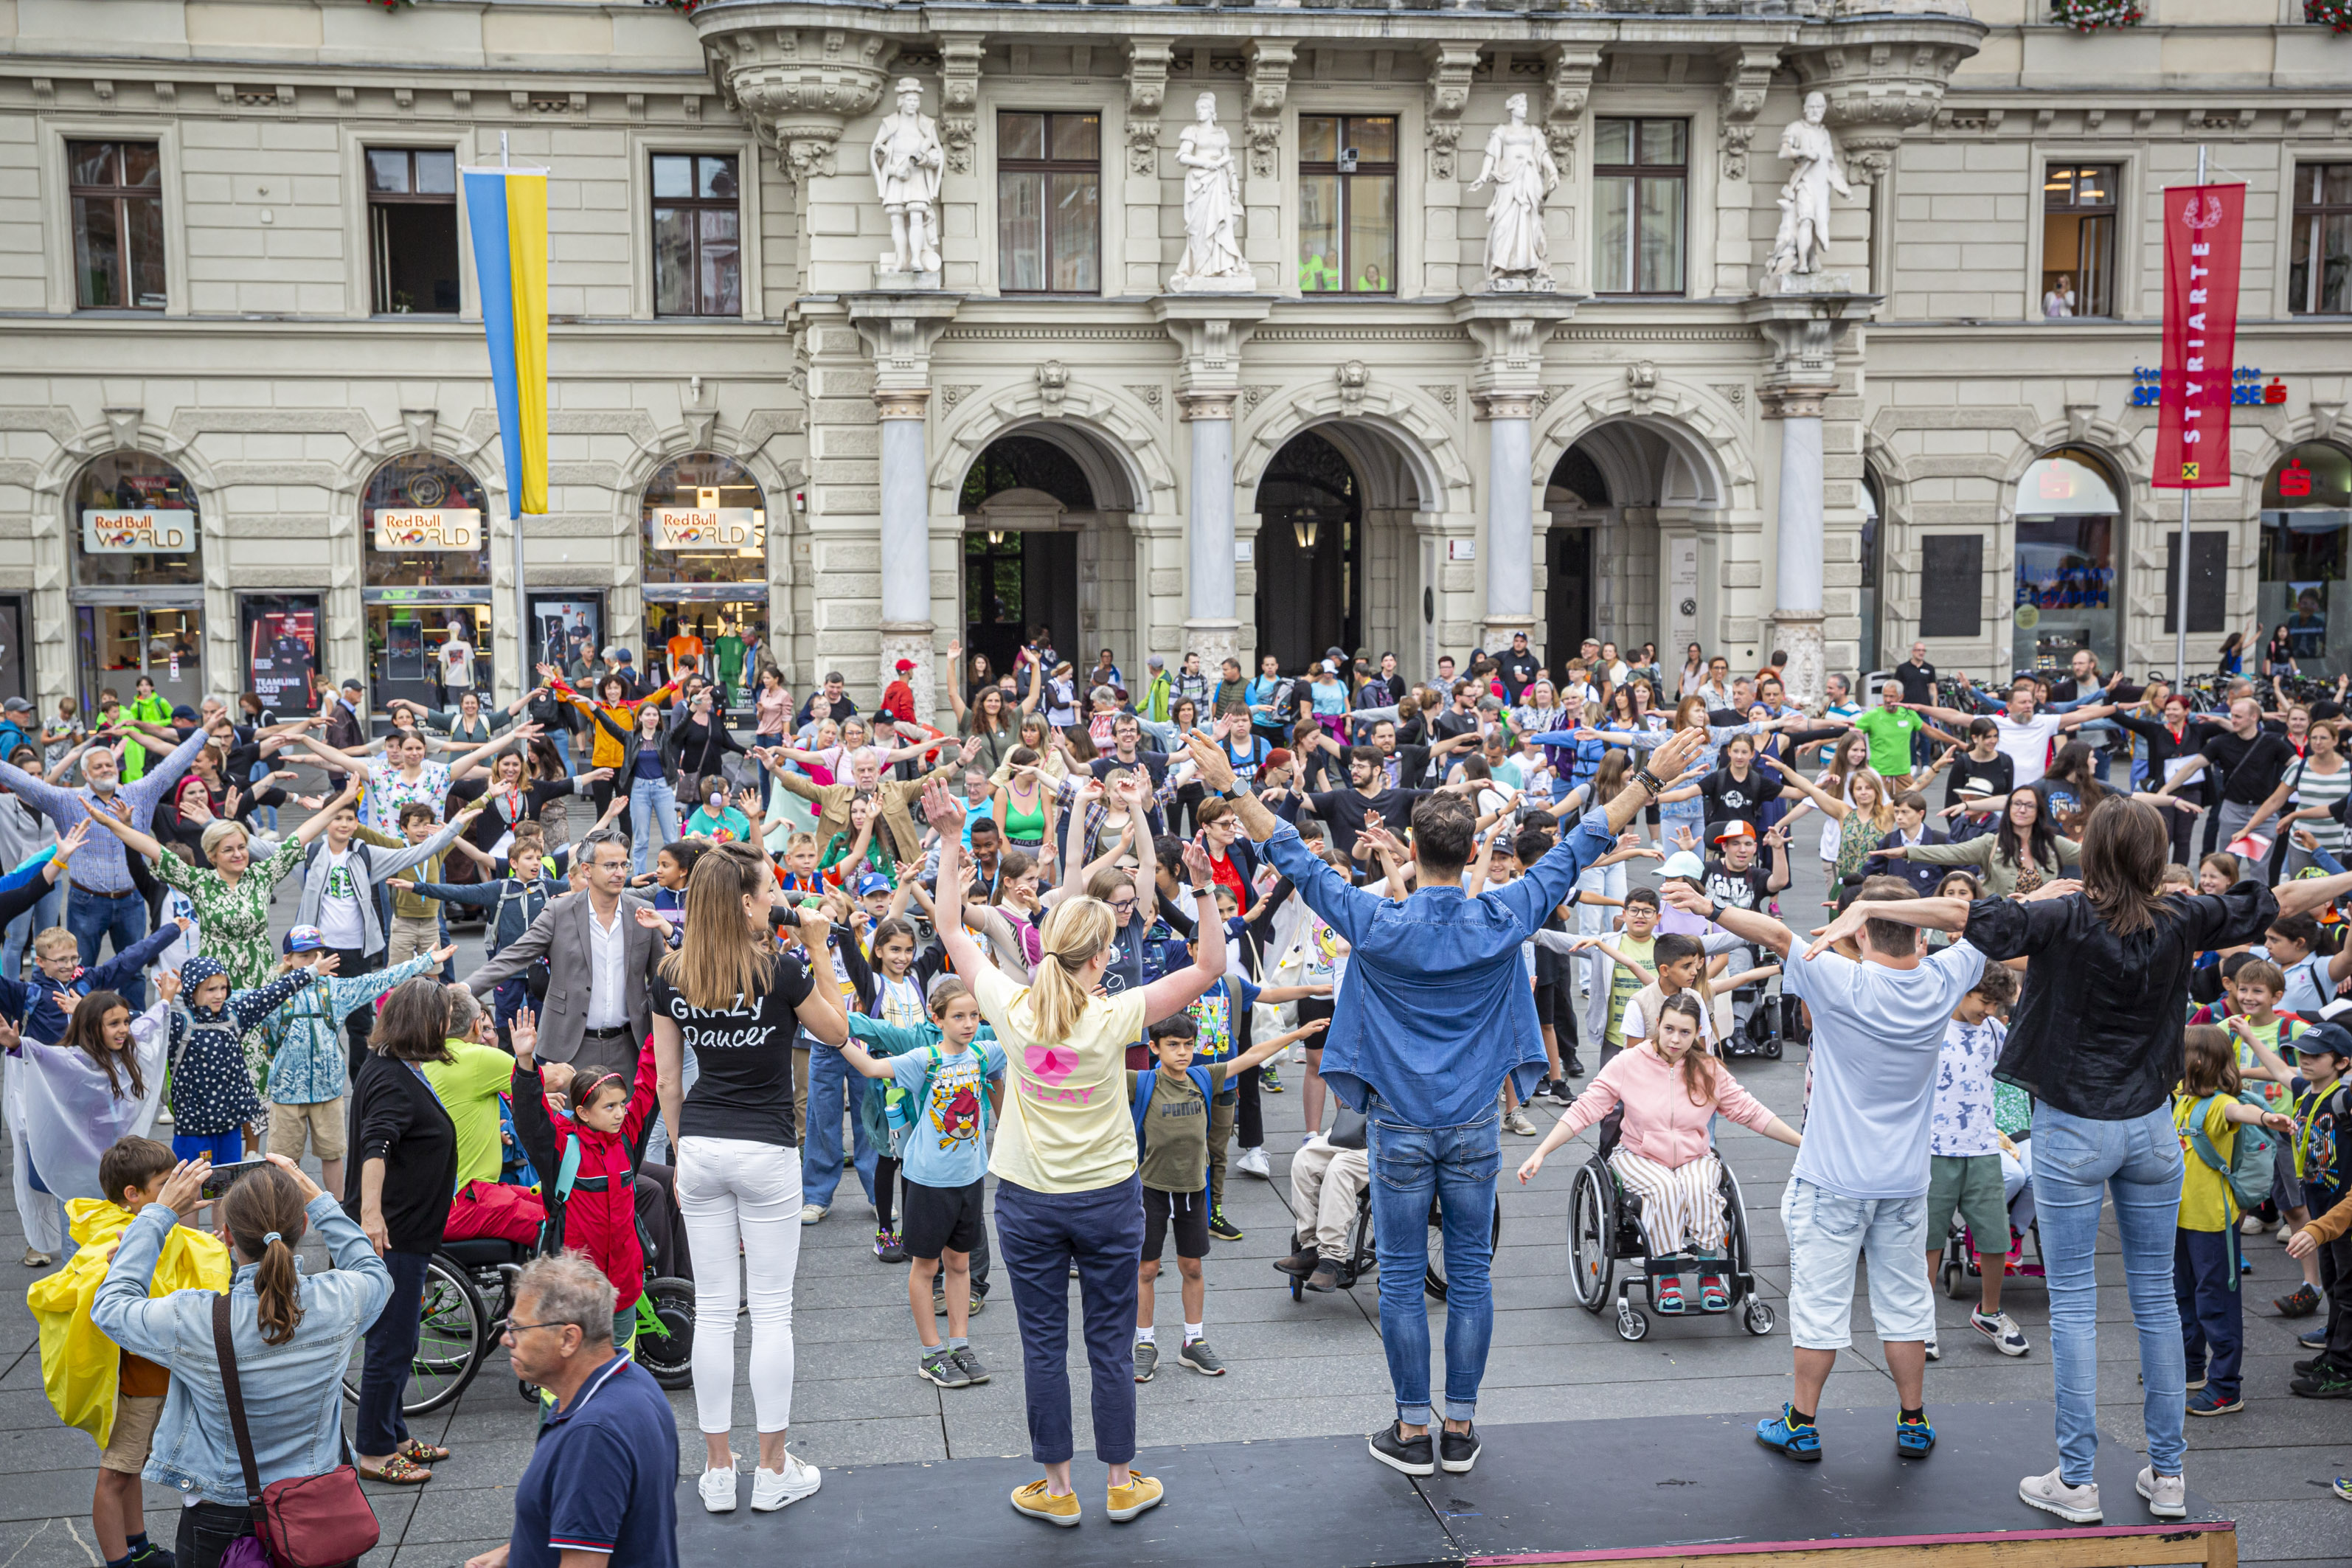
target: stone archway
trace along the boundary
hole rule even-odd
[[[1409,668],[1423,668],[1429,660],[1413,657],[1418,635],[1430,631],[1420,592],[1434,568],[1421,558],[1420,539],[1432,509],[1423,488],[1425,465],[1392,432],[1367,421],[1339,418],[1307,423],[1286,437],[1255,472],[1254,519],[1243,519],[1244,531],[1252,535],[1256,655],[1276,655],[1285,672],[1298,673],[1335,646],[1350,655],[1395,652]]]
[[[1561,665],[1585,636],[1617,642],[1627,658],[1643,642],[1658,643],[1662,663],[1691,639],[1712,645],[1716,575],[1701,564],[1714,541],[1706,535],[1728,502],[1730,487],[1708,440],[1666,418],[1617,416],[1586,426],[1559,453],[1546,481],[1545,509],[1549,515],[1545,580],[1551,659]]]

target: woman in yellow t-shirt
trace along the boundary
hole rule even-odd
[[[2242,1079],[2230,1033],[2211,1026],[2194,1026],[2184,1030],[2185,1059],[2181,1085],[2174,1096],[2173,1119],[2181,1146],[2184,1167],[2176,1237],[2175,1284],[2188,1365],[2188,1414],[2211,1416],[2240,1410],[2243,1332],[2236,1239],[2240,1209],[2228,1176],[2241,1124],[2292,1135],[2292,1120],[2239,1101]],[[2272,1069],[2258,1066],[2242,1076],[2266,1079]]]
[[[1173,1014],[1202,994],[1224,972],[1224,943],[1205,943],[1196,963],[1137,990],[1098,994],[1112,954],[1117,916],[1109,904],[1086,896],[1065,898],[1041,928],[1042,952],[1025,986],[1000,973],[965,928],[961,914],[965,806],[936,783],[925,793],[924,812],[941,843],[935,922],[955,972],[971,981],[982,1011],[1003,1046],[1012,1082],[990,1167],[1000,1182],[995,1201],[999,1259],[1010,1275],[1024,1352],[1025,1396],[1034,1455],[1047,1476],[1012,1493],[1015,1510],[1056,1526],[1075,1526],[1081,1515],[1068,1471],[1074,1447],[1066,1359],[1068,1273],[1079,1275],[1097,1454],[1110,1468],[1107,1510],[1114,1521],[1131,1520],[1163,1500],[1161,1482],[1134,1472],[1135,1398],[1130,1350],[1144,1219],[1135,1135],[1125,1089],[1126,1047],[1142,1036],[1147,1021]],[[1205,905],[1213,894],[1209,865],[1196,847],[1185,856],[1196,895]],[[1135,885],[1154,886],[1147,842]],[[1125,800],[1139,798],[1132,780],[1124,782]]]

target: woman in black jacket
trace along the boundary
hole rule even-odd
[[[665,758],[672,775],[674,787],[688,785],[697,778],[721,773],[727,753],[746,754],[745,749],[730,732],[722,716],[714,711],[713,691],[706,687],[697,690],[688,700],[686,717],[672,726],[664,742]]]
[[[428,1263],[441,1244],[458,1168],[455,1126],[419,1064],[446,1060],[450,1008],[441,983],[418,976],[390,991],[372,1033],[371,1049],[352,1087],[349,1118],[350,1166],[343,1208],[355,1218],[393,1276],[392,1295],[368,1337],[354,1439],[361,1473],[371,1479],[404,1486],[430,1479],[429,1464],[448,1458],[448,1450],[409,1436],[401,1402],[419,1339],[421,1294]]]

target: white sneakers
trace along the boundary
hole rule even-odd
[[[1271,1179],[1271,1169],[1268,1157],[1264,1148],[1260,1146],[1242,1149],[1233,1163],[1233,1168],[1238,1172],[1266,1179]]]
[[[2161,1519],[2181,1519],[2186,1517],[2185,1478],[2181,1476],[2158,1477],[2149,1467],[2143,1467],[2137,1479],[2136,1489],[2147,1502],[2150,1513]]]
[[[726,1469],[706,1468],[698,1480],[698,1491],[707,1512],[716,1513],[732,1512],[738,1505],[738,1473],[734,1468],[730,1458],[730,1464]]]
[[[787,1453],[783,1470],[780,1472],[761,1468],[755,1469],[752,1507],[755,1511],[772,1511],[813,1495],[820,1489],[822,1477],[819,1469]]]
[[[1988,1317],[1979,1310],[1971,1310],[1969,1325],[2002,1354],[2014,1357],[2027,1355],[2031,1344],[2021,1331],[2005,1312]]]
[[[800,1216],[800,1222],[804,1226],[814,1226],[825,1218],[829,1211],[827,1205],[813,1203],[803,1205]]]
[[[2098,1523],[2104,1521],[2096,1483],[2077,1487],[2063,1483],[2061,1468],[2055,1468],[2044,1475],[2029,1477],[2020,1481],[2019,1497],[2029,1505],[2076,1524]]]

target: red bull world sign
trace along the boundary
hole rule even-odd
[[[194,548],[197,531],[195,512],[186,510],[86,510],[82,513],[82,547],[89,553],[186,553]]]
[[[405,552],[425,551],[445,552],[473,551],[480,548],[483,540],[480,511],[471,509],[383,509],[373,512],[375,549]]]

